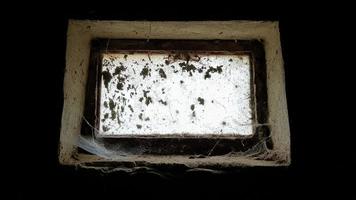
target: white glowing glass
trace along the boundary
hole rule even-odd
[[[234,135],[247,136],[253,134],[253,112],[251,106],[251,65],[248,55],[229,55],[197,54],[194,59],[187,61],[181,59],[171,60],[169,54],[159,53],[154,54],[140,53],[127,54],[123,53],[103,54],[102,67],[103,77],[101,83],[99,136],[160,135],[184,134],[189,135]]]

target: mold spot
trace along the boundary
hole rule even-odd
[[[119,126],[122,122],[119,117],[118,115],[117,119]]]
[[[112,76],[108,70],[104,71],[103,70],[102,75],[105,87],[108,88],[108,85],[110,81],[112,78]]]
[[[110,97],[109,102],[109,106],[110,110],[113,110],[115,108],[116,104]]]
[[[149,121],[150,119],[151,118],[147,117],[146,116],[145,121]]]
[[[195,105],[193,103],[190,107],[191,110],[194,110],[195,109]]]
[[[204,79],[211,78],[211,76],[207,71],[205,75],[204,74]]]
[[[168,65],[170,64],[170,61],[169,60],[165,60],[165,64]]]
[[[127,60],[128,55],[124,55],[124,59]]]
[[[194,65],[183,62],[181,63],[179,63],[179,65],[182,69],[182,71],[190,72],[189,73],[189,75],[192,76],[192,72],[195,72],[196,68]]]
[[[143,113],[140,113],[139,116],[138,116],[140,120],[143,120],[142,116],[143,118]]]
[[[226,123],[225,120],[224,122],[223,120],[222,125],[224,125],[225,127]]]
[[[103,105],[104,105],[105,108],[108,108],[108,104],[106,100]]]
[[[196,117],[196,114],[194,110],[192,113],[192,117]]]
[[[139,129],[143,128],[142,127],[142,125],[138,124],[135,126]]]
[[[118,82],[117,85],[117,89],[119,90],[123,90],[124,84],[120,82]]]
[[[142,75],[144,80],[146,77],[147,76],[151,76],[151,69],[150,69],[146,66],[145,66],[140,73],[141,77]]]
[[[159,103],[162,103],[163,105],[167,105],[167,102],[162,100],[163,99],[159,100]]]
[[[131,89],[135,89],[133,85],[129,84],[128,83],[127,90]]]
[[[121,62],[120,61],[120,66],[116,67],[114,72],[113,75],[113,76],[118,75],[120,75],[122,71],[125,71],[126,70],[126,66],[125,68]]]
[[[210,66],[208,70],[207,70],[205,74],[204,79],[211,78],[211,77],[210,73],[214,73],[218,72],[220,74],[222,72],[222,68],[223,66],[221,65],[219,66],[218,66],[215,68]]]
[[[150,105],[148,104],[153,102],[152,101],[151,97],[147,97],[145,103],[146,105]]]
[[[159,69],[159,74],[161,77],[162,78],[167,78],[167,77],[163,69]]]
[[[107,119],[109,116],[109,114],[107,113],[104,114],[104,119]]]
[[[124,97],[122,97],[122,101],[125,106],[126,104],[126,98]]]
[[[145,104],[148,106],[151,102],[152,104],[152,98],[148,96],[147,97],[147,93],[151,92],[149,91],[147,91],[143,90],[145,100]],[[138,100],[140,100],[141,103],[143,99],[142,97]]]
[[[180,83],[183,84],[185,82],[182,80],[180,80]]]
[[[115,104],[114,101],[111,99],[109,99],[109,107],[111,111],[111,118],[113,121],[116,117],[116,111],[114,110],[116,106],[116,102]]]
[[[113,121],[116,117],[116,113],[113,109],[111,112],[111,118]]]
[[[128,105],[129,108],[131,112],[135,112],[134,111],[131,105]]]
[[[229,61],[230,62],[234,61],[230,58]]]
[[[197,100],[199,101],[199,104],[204,105],[204,99],[200,97],[199,96]]]
[[[105,132],[109,131],[109,128],[108,127],[103,125],[102,128],[103,131]]]

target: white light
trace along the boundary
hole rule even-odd
[[[117,53],[104,55],[102,68],[103,76],[101,84],[100,109],[100,136],[155,135],[185,134],[194,135],[210,134],[225,135],[253,135],[251,99],[251,80],[249,55],[218,55],[198,54],[198,59],[190,59],[188,63],[184,60],[174,60],[167,54],[158,54],[136,53],[132,54]]]

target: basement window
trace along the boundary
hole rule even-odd
[[[101,169],[120,168],[133,172],[141,167],[160,170],[164,167],[181,166],[185,169],[222,169],[243,166],[282,166],[290,164],[290,141],[288,115],[285,90],[283,61],[279,33],[278,22],[234,21],[205,22],[91,21],[70,20],[68,28],[65,77],[64,78],[64,99],[59,150],[59,160],[61,164]]]
[[[245,151],[268,137],[269,130],[265,120],[268,113],[266,106],[266,78],[263,46],[261,42],[256,40],[226,40],[220,41],[214,40],[124,40],[94,39],[92,44],[85,115],[86,123],[82,123],[82,135],[96,140],[104,144],[107,149],[115,152],[116,147],[128,146],[136,152],[145,145],[144,154],[183,154],[220,155],[235,151]],[[221,143],[211,151],[212,144]]]

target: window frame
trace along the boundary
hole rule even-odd
[[[267,80],[266,62],[263,41],[261,40],[182,40],[160,39],[149,40],[137,39],[114,39],[96,38],[91,40],[90,59],[88,73],[84,114],[81,134],[104,145],[108,150],[123,152],[129,154],[133,152],[141,152],[138,154],[151,155],[198,155],[205,156],[224,155],[230,153],[242,153],[252,148],[258,144],[264,143],[260,153],[273,149],[273,144],[270,138],[270,131],[268,123]],[[98,137],[94,134],[92,127],[88,123],[93,125],[98,130],[100,111],[100,95],[101,71],[102,53],[129,52],[154,52],[160,51],[173,53],[182,52],[207,52],[210,54],[231,54],[248,55],[250,59],[251,71],[251,104],[253,111],[253,123],[259,125],[254,127],[254,134],[250,136],[228,135],[212,135],[208,134],[200,135],[149,135],[145,136],[141,135],[131,135],[112,138]],[[78,150],[83,154],[85,151]]]
[[[116,168],[121,166],[129,170],[134,166],[153,166],[157,164],[176,165],[184,165],[190,169],[195,168],[223,169],[232,167],[236,168],[243,167],[270,166],[275,167],[288,166],[292,163],[291,152],[291,136],[289,123],[284,68],[283,54],[280,36],[283,30],[279,31],[279,21],[249,21],[243,20],[221,21],[155,21],[87,20],[78,20],[70,19],[68,23],[63,88],[63,110],[62,114],[58,148],[58,160],[61,165],[73,166],[81,168],[91,168],[101,171],[110,168]],[[255,148],[243,154],[231,154],[194,159],[190,159],[190,156],[179,156],[129,155],[113,159],[109,159],[104,156],[83,154],[77,149],[84,144],[80,133],[84,111],[90,52],[90,42],[96,38],[142,39],[146,40],[159,39],[204,40],[256,40],[263,41],[267,72],[268,122],[270,130],[270,139],[273,143],[273,149],[263,154],[258,154]],[[97,146],[90,141],[84,141],[91,145]]]

